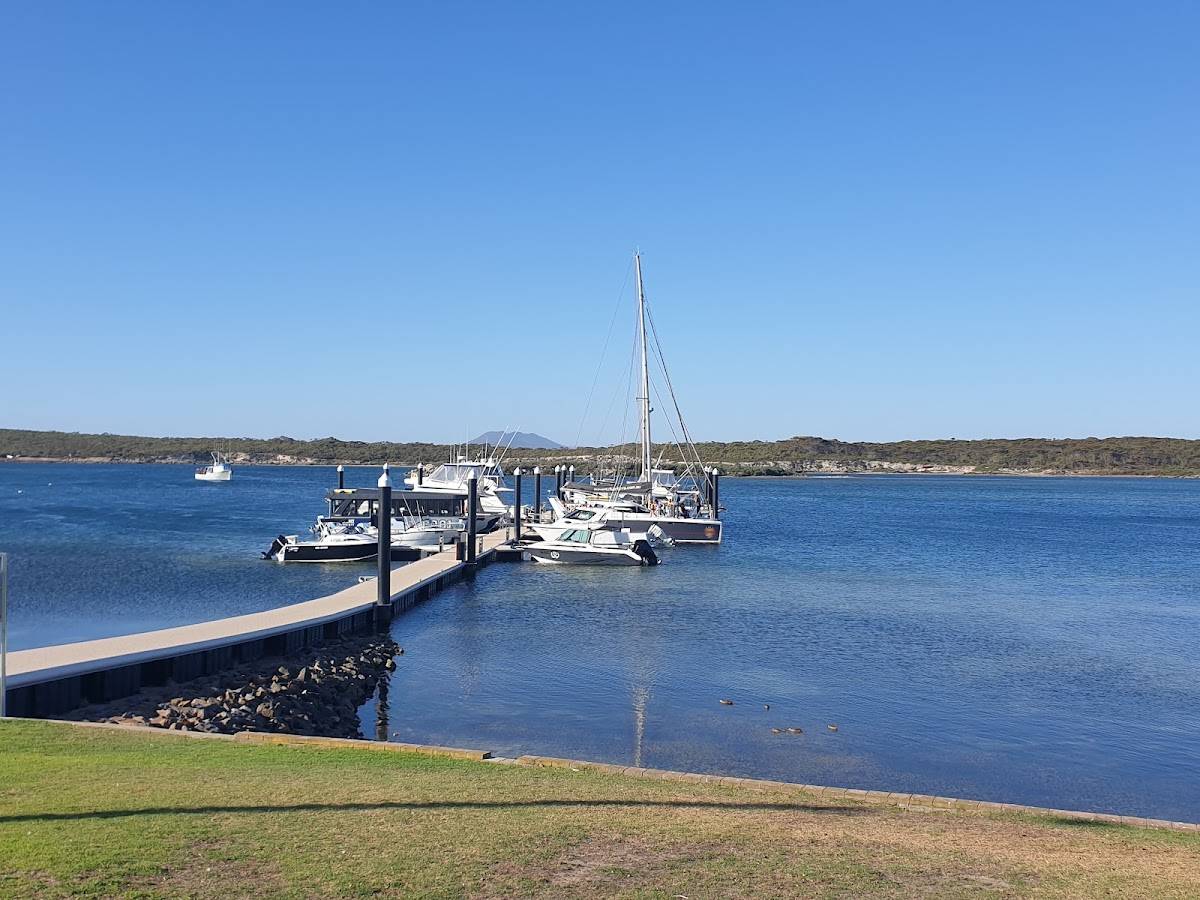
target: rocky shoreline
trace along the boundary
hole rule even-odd
[[[148,689],[125,699],[79,708],[63,718],[148,726],[174,730],[229,734],[247,730],[351,738],[362,738],[358,710],[396,667],[395,657],[404,651],[391,637],[372,635],[340,639],[285,657],[273,657],[238,666],[220,674]]]

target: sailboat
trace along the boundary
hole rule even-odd
[[[624,529],[664,537],[674,543],[721,544],[723,530],[718,509],[714,509],[710,487],[711,471],[703,466],[682,419],[667,375],[667,384],[687,447],[687,470],[694,470],[692,482],[703,479],[704,491],[686,486],[684,478],[676,478],[673,470],[654,467],[651,438],[649,359],[647,335],[647,314],[640,253],[634,253],[638,314],[638,341],[640,349],[640,382],[637,400],[639,411],[640,472],[635,480],[607,483],[597,478],[587,482],[570,482],[563,487],[563,496],[574,502],[576,514],[581,509],[603,511],[607,527],[614,530]],[[578,523],[564,520],[564,528],[575,527]],[[548,533],[544,526],[537,529],[541,535]],[[660,345],[658,351],[666,375]],[[573,513],[569,512],[559,518],[565,519]]]

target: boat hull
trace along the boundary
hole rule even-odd
[[[645,566],[644,560],[631,550],[613,553],[603,553],[588,549],[574,550],[560,548],[548,549],[539,549],[531,548],[527,551],[535,562],[546,564],[566,564],[600,566]]]
[[[373,544],[332,544],[328,545],[306,542],[284,544],[275,550],[271,555],[280,562],[326,563],[331,562],[356,562],[374,559],[377,555],[377,546]]]
[[[675,543],[720,544],[722,539],[722,521],[717,519],[687,519],[676,517],[657,517],[633,518],[625,517],[625,527],[630,527],[634,521],[641,522],[646,530],[653,524],[668,538]]]
[[[662,517],[636,513],[615,513],[601,526],[612,531],[629,530],[643,535],[654,525],[671,541],[675,543],[720,544],[722,539],[722,521],[717,519]],[[529,523],[525,527],[533,531],[543,540],[556,540],[564,531],[579,527],[579,523]]]

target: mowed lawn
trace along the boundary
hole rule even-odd
[[[96,896],[311,897],[335,896],[556,897],[586,896],[681,897],[1200,897],[1200,835],[1014,815],[960,811],[919,811],[823,799],[796,791],[737,788],[360,751],[267,746],[41,723],[0,721],[0,895],[16,897]]]

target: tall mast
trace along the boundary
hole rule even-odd
[[[640,481],[652,483],[651,459],[650,407],[647,343],[645,315],[645,303],[640,258],[640,252],[635,252],[635,264],[638,305],[638,320],[641,355],[641,378],[639,402],[640,406],[641,471]]]

